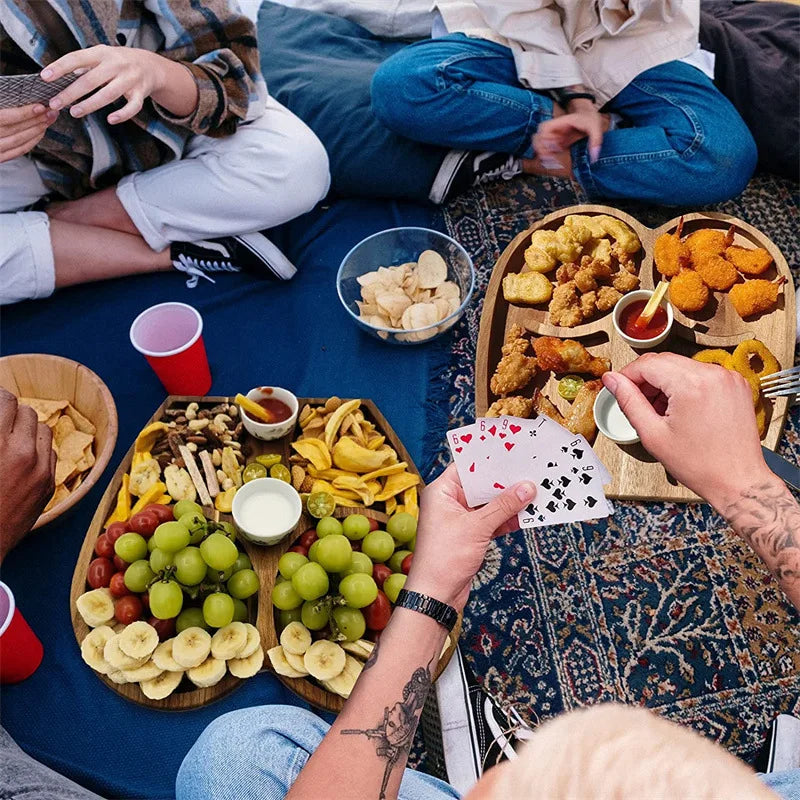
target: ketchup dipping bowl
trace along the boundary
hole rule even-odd
[[[617,303],[613,312],[613,323],[616,333],[629,345],[635,349],[650,349],[664,342],[670,334],[674,320],[673,310],[666,297],[660,304],[653,318],[641,333],[641,339],[631,335],[625,331],[630,331],[633,323],[653,294],[652,290],[637,290],[624,295]],[[637,312],[635,306],[639,306]]]
[[[283,481],[271,478],[260,478],[248,482],[238,489],[233,499],[232,514],[236,527],[246,539],[256,544],[273,545],[278,543],[293,531],[300,519],[302,512],[302,502],[299,494],[291,485]]]
[[[260,440],[272,440],[284,437],[294,430],[299,408],[296,396],[284,388],[262,386],[250,390],[247,394],[247,398],[256,402],[274,400],[288,407],[290,413],[288,417],[275,423],[268,423],[255,419],[247,414],[244,409],[239,408],[242,421],[247,432]]]

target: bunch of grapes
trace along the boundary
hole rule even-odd
[[[315,529],[308,529],[281,558],[278,564],[279,573],[272,594],[279,631],[293,621],[299,621],[321,638],[329,638],[335,641],[355,641],[365,636],[375,641],[388,623],[394,603],[406,580],[412,562],[418,521],[410,513],[400,512],[389,519],[385,530],[381,530],[377,522],[361,514],[352,514],[341,520],[330,516],[320,519]]]
[[[207,521],[199,504],[183,499],[172,506],[151,504],[125,522],[113,522],[95,543],[96,556],[89,565],[87,581],[93,589],[107,587],[115,599],[115,619],[126,625],[143,618],[154,626],[163,640],[189,627],[222,628],[233,621],[248,621],[247,599],[258,592],[260,583],[248,556],[237,547],[234,527],[229,523]]]

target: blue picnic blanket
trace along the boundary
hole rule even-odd
[[[27,753],[106,797],[165,798],[173,796],[175,774],[185,753],[210,721],[229,710],[267,703],[300,703],[270,675],[256,676],[219,702],[195,711],[165,712],[138,706],[107,688],[82,661],[70,622],[69,589],[75,561],[93,512],[112,474],[137,433],[165,397],[163,390],[143,358],[131,346],[127,334],[134,316],[151,304],[176,299],[197,306],[204,318],[204,334],[213,376],[212,394],[231,394],[264,383],[285,386],[304,396],[338,395],[374,399],[417,461],[422,464],[429,377],[446,350],[449,337],[408,349],[384,344],[358,330],[339,303],[335,288],[335,270],[350,247],[372,232],[399,225],[441,226],[440,217],[430,208],[398,203],[345,200],[291,223],[271,236],[300,269],[291,283],[276,283],[233,274],[218,276],[216,286],[203,281],[195,290],[188,290],[178,272],[115,280],[61,291],[51,298],[4,308],[0,322],[2,353],[44,352],[66,356],[89,366],[106,382],[116,400],[119,417],[119,440],[105,476],[71,512],[45,528],[30,534],[3,563],[2,577],[14,590],[19,607],[44,644],[45,656],[40,668],[28,681],[2,689],[2,724]]]

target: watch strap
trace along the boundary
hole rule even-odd
[[[589,92],[572,91],[567,89],[559,88],[550,90],[550,95],[554,101],[564,108],[568,105],[570,101],[577,99],[587,99],[595,103],[596,99],[595,95]]]
[[[430,617],[445,627],[450,632],[457,622],[458,614],[454,608],[447,604],[429,596],[412,591],[401,589],[394,605],[400,607],[415,611]]]

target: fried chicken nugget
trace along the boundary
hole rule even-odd
[[[556,272],[556,281],[560,284],[565,284],[572,280],[580,268],[579,265],[573,262],[569,262],[561,265]]]
[[[527,269],[531,271],[545,273],[552,271],[559,262],[564,263],[576,261],[581,252],[582,243],[577,240],[574,233],[562,225],[558,230],[540,229],[531,234],[530,244],[524,254]]]
[[[590,256],[582,256],[580,264],[580,268],[589,272],[591,276],[598,280],[606,280],[610,278],[613,271],[610,262],[606,263],[605,261],[596,259]]]
[[[726,257],[738,271],[746,275],[759,275],[765,272],[773,263],[773,259],[767,250],[760,248],[749,249],[737,246],[731,246],[726,249],[725,254]]]
[[[511,392],[519,390],[529,383],[536,371],[536,358],[525,355],[531,342],[523,335],[523,329],[515,324],[510,330],[503,346],[501,359],[490,382],[490,390],[497,396],[507,395]]]
[[[594,290],[581,295],[579,300],[581,312],[584,319],[589,319],[594,316],[597,310],[597,294]]]
[[[574,280],[555,287],[549,307],[550,324],[567,327],[574,327],[582,323],[584,318],[581,309],[578,292]]]
[[[597,297],[597,307],[600,312],[605,312],[613,309],[617,302],[622,298],[623,294],[615,288],[610,286],[603,286],[598,290]]]
[[[511,273],[505,276],[502,282],[503,294],[506,301],[516,304],[535,305],[547,302],[552,298],[553,288],[549,278],[540,272],[529,271],[522,273]]]
[[[582,268],[574,275],[574,281],[577,288],[581,293],[595,291],[598,287],[597,281],[595,279],[590,268]]]
[[[675,307],[684,312],[697,312],[703,309],[708,302],[710,296],[708,288],[696,271],[689,269],[684,269],[670,281],[669,298]]]
[[[551,371],[558,375],[570,373],[590,374],[595,377],[599,377],[610,370],[611,366],[608,359],[593,356],[584,345],[575,340],[565,339],[560,339],[556,337],[543,336],[534,340],[533,345],[537,357],[539,368],[543,371]]]
[[[731,302],[738,314],[743,318],[748,318],[760,313],[770,311],[776,307],[781,286],[786,280],[785,276],[781,276],[775,283],[764,279],[749,280],[732,287],[729,294]]]
[[[684,221],[682,216],[674,233],[664,233],[656,239],[654,246],[654,259],[656,267],[660,274],[666,277],[674,277],[684,268],[689,266],[691,256],[688,246],[680,240]]]
[[[611,275],[611,283],[614,288],[623,294],[625,294],[638,288],[640,282],[639,277],[621,269],[620,271]]]
[[[686,238],[685,243],[690,253],[691,265],[695,270],[700,263],[713,256],[722,256],[728,246],[732,245],[734,233],[734,226],[731,226],[726,233],[717,229],[706,228],[695,231]]]
[[[704,260],[698,262],[695,266],[695,270],[700,276],[709,288],[720,291],[726,291],[734,285],[738,278],[738,273],[732,264],[723,257],[714,255]]]
[[[504,415],[527,419],[532,416],[534,403],[533,399],[520,396],[510,396],[498,400],[493,403],[487,411],[486,416],[496,418]]]

